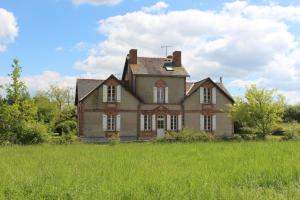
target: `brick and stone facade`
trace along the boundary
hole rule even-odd
[[[172,56],[165,58],[158,58],[138,57],[136,49],[132,49],[126,57],[122,78],[121,80],[112,75],[105,80],[78,79],[76,86],[76,103],[78,111],[79,136],[90,141],[104,141],[113,134],[118,133],[122,140],[144,140],[162,136],[169,131],[179,131],[184,128],[202,131],[208,131],[220,137],[224,136],[229,137],[233,134],[233,123],[231,119],[228,115],[228,104],[233,104],[233,99],[222,83],[217,83],[208,78],[192,83],[186,81],[188,74],[182,64],[180,51],[175,51]]]

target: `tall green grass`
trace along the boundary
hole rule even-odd
[[[62,145],[18,146],[0,147],[0,199],[181,199],[287,199],[300,199],[300,142],[217,142],[216,143],[162,144],[143,143],[139,144],[121,144],[117,146],[84,144]]]

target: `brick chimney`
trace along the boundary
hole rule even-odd
[[[129,54],[129,64],[137,64],[137,49],[130,49]]]
[[[181,67],[181,51],[174,51],[173,54],[173,66],[176,67]]]

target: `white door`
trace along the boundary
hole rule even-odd
[[[157,137],[159,138],[164,136],[165,132],[165,119],[164,115],[158,115],[157,118]]]

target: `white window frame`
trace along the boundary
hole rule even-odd
[[[212,121],[212,116],[210,115],[204,115],[204,130],[207,131],[212,131],[212,124],[213,126]]]
[[[107,101],[110,102],[116,102],[117,100],[117,90],[116,86],[110,85],[107,87]]]
[[[210,88],[203,88],[204,102],[205,104],[209,104],[212,103],[212,89]]]
[[[116,131],[116,116],[114,115],[107,115],[107,131]]]
[[[177,131],[178,129],[178,116],[176,115],[171,115],[171,120],[169,121],[171,121],[170,125],[170,129],[173,131]]]
[[[144,115],[144,130],[147,131],[151,131],[152,125],[151,127],[152,117],[151,115]]]
[[[165,103],[165,88],[163,87],[157,87],[157,103]]]

